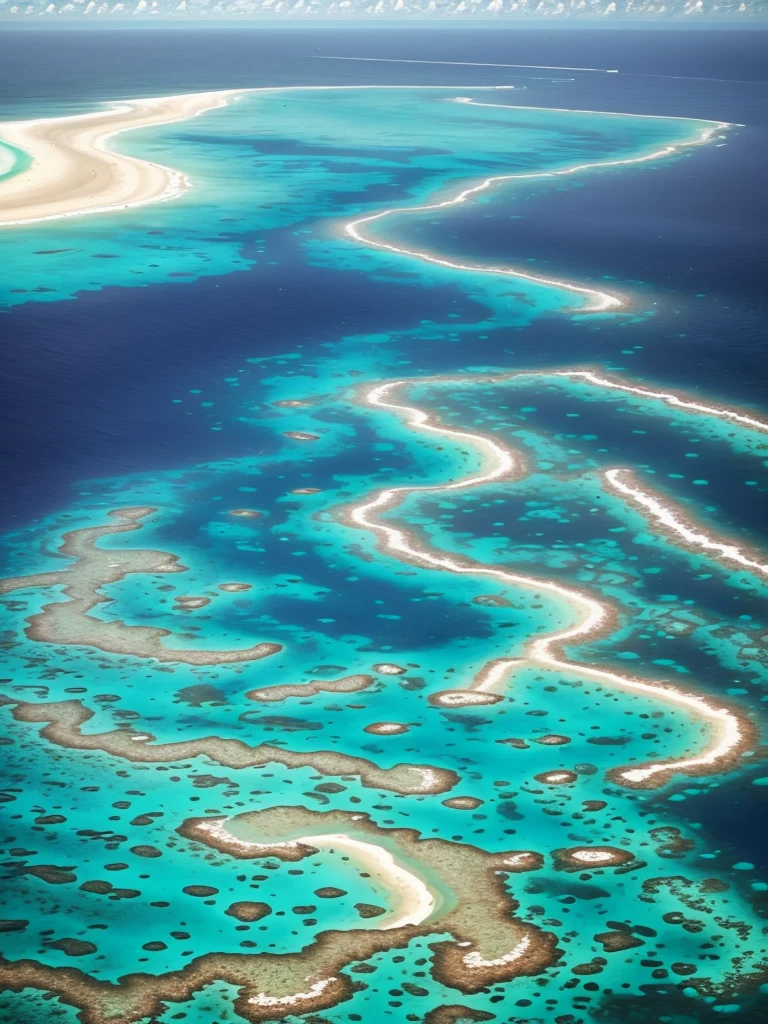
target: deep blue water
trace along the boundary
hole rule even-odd
[[[489,203],[407,229],[432,249],[489,261],[515,254],[551,274],[628,284],[657,303],[653,314],[627,326],[545,315],[517,331],[508,327],[418,344],[418,369],[435,373],[484,364],[516,368],[593,362],[639,378],[662,381],[736,405],[765,403],[766,367],[766,195],[762,180],[768,159],[768,76],[764,73],[768,33],[603,31],[325,29],[321,31],[233,30],[10,32],[0,38],[0,116],[76,108],[103,99],[248,85],[377,83],[528,84],[515,103],[721,119],[745,125],[712,160],[707,151],[641,171],[629,170],[574,189],[543,188],[530,198],[495,195]],[[249,359],[302,349],[306,359],[348,336],[407,329],[420,320],[481,322],[486,311],[457,285],[419,290],[409,282],[310,266],[293,233],[276,229],[265,236],[266,255],[257,268],[188,283],[84,292],[74,301],[23,304],[0,313],[4,361],[0,384],[0,533],[66,508],[78,481],[174,469],[271,452],[275,435],[264,428],[210,430],[210,420],[168,400],[197,389],[222,406],[231,398],[223,381]],[[694,789],[676,809],[768,877],[765,835],[758,816],[760,790],[743,775],[715,790]],[[766,496],[756,488],[743,500],[749,458],[713,450],[706,461],[712,479],[706,496],[737,529],[757,535],[766,518]],[[458,634],[483,638],[488,624],[438,598],[417,616],[378,624],[377,643],[421,644],[432,652]],[[376,611],[372,597],[396,606],[398,582],[384,583],[352,607],[343,585],[345,565],[329,567],[315,550],[302,565],[309,577],[322,579],[331,592],[323,605],[328,635],[365,632]],[[680,441],[660,427],[651,441],[615,431],[613,413],[597,405],[581,413],[580,431],[613,440],[612,456],[633,466],[652,447],[659,475],[680,462]],[[543,73],[484,68],[330,62],[313,59],[319,53],[453,60],[620,67],[620,76],[573,74],[573,81],[553,81]],[[638,1008],[605,999],[605,1018],[639,1021],[687,1011],[685,997],[649,986]],[[721,616],[759,613],[758,597],[712,586],[695,588],[697,607]],[[174,529],[204,548],[209,499],[221,482],[215,478]],[[650,601],[667,592],[686,596],[690,583],[675,561],[641,591]],[[567,527],[545,519],[534,526],[547,541],[578,543],[589,535],[586,520]],[[537,425],[565,433],[561,399],[537,400]],[[327,469],[329,476],[364,472],[368,455],[343,451]],[[283,479],[260,481],[259,500],[276,506],[286,486]],[[482,536],[493,536],[495,508],[475,512],[471,527]],[[257,564],[267,576],[284,572],[282,554],[270,550]],[[290,621],[290,599],[276,597],[269,610],[276,621]],[[394,449],[386,465],[393,471],[409,468],[408,454]],[[690,482],[677,481],[675,494],[693,501],[702,496]],[[372,427],[360,423],[356,440],[361,448],[377,439]],[[244,391],[267,372],[255,364],[241,377]],[[685,664],[705,676],[705,652],[692,652]],[[223,502],[235,505],[241,480],[233,474]],[[44,264],[30,287],[45,286]],[[473,717],[453,720],[472,729]]]
[[[670,379],[711,389],[734,402],[758,402],[765,383],[764,299],[766,194],[760,183],[768,155],[768,85],[740,84],[763,79],[767,32],[715,32],[444,30],[219,30],[62,32],[12,31],[0,37],[0,112],[122,97],[237,85],[368,82],[386,84],[529,82],[529,93],[516,93],[514,102],[726,119],[747,125],[715,161],[701,159],[690,175],[690,158],[618,178],[602,175],[599,189],[549,191],[523,205],[498,199],[492,208],[506,214],[486,221],[469,211],[425,231],[433,247],[491,258],[498,253],[520,253],[551,270],[643,283],[663,296],[662,308],[647,325],[634,325],[632,372],[655,375],[662,364]],[[73,303],[27,304],[0,314],[5,366],[0,386],[0,475],[6,483],[0,526],[11,527],[62,505],[72,480],[234,455],[227,433],[212,434],[201,420],[191,423],[163,398],[171,375],[182,393],[247,355],[275,353],[295,338],[298,323],[306,346],[333,340],[343,320],[345,333],[367,333],[383,323],[395,328],[444,309],[471,313],[471,303],[458,291],[425,297],[358,275],[353,290],[334,290],[333,277],[286,256],[285,239],[273,237],[268,244],[280,245],[280,265],[184,285],[84,293]],[[567,323],[537,320],[510,345],[509,332],[489,337],[481,358],[523,365],[541,360],[543,345],[553,361],[572,359],[573,327]],[[544,73],[503,69],[314,60],[317,53],[622,68],[622,76],[573,75],[574,82],[552,82]],[[580,359],[610,359],[599,328],[579,331]],[[256,310],[270,348],[256,354],[248,326]],[[455,352],[429,351],[435,370],[450,367]],[[627,204],[625,182],[637,183]],[[702,76],[701,81],[657,76]]]

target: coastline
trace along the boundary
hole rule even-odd
[[[172,199],[186,191],[191,183],[181,171],[114,151],[105,144],[113,137],[128,130],[183,121],[228,104],[238,90],[223,90],[112,103],[107,109],[77,115],[0,123],[0,140],[25,153],[32,160],[28,167],[0,182],[0,228],[26,225],[94,213],[103,213]]]
[[[181,170],[113,151],[106,143],[117,134],[134,129],[184,121],[226,105],[243,94],[372,89],[419,89],[452,90],[454,86],[365,85],[247,87],[105,103],[106,109],[62,117],[0,122],[0,141],[22,153],[30,162],[23,170],[0,178],[0,230],[89,214],[113,212],[177,198],[193,185]],[[457,205],[497,184],[516,179],[554,178],[603,167],[654,161],[686,148],[708,142],[715,133],[732,125],[714,121],[695,138],[635,157],[575,165],[567,168],[497,175],[464,187],[450,199],[410,207],[386,209],[356,218],[344,225],[343,235],[367,247],[394,252],[452,268],[497,273],[557,287],[585,300],[584,312],[603,312],[623,307],[624,298],[568,281],[532,275],[517,268],[458,264],[431,253],[412,251],[373,239],[363,233],[362,227],[397,213],[413,213]],[[445,100],[482,106],[562,112],[563,108],[483,103],[468,97],[454,96]],[[700,119],[573,109],[573,114],[590,113],[619,117],[695,121]],[[463,86],[473,92],[495,92],[502,86]]]

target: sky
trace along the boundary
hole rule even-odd
[[[768,0],[52,0],[34,0],[24,3],[17,0],[0,0],[0,20],[52,26],[59,22],[79,21],[84,24],[126,20],[143,22],[177,20],[277,19],[304,22],[328,18],[341,19],[357,18],[406,21],[410,18],[492,19],[517,20],[574,21],[599,20],[603,22],[674,20],[683,25],[715,20],[755,25],[755,19],[768,19]]]

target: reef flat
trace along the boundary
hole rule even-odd
[[[538,1020],[618,1023],[624,1013],[739,1014],[758,1006],[768,973],[764,894],[768,880],[701,809],[734,785],[757,793],[764,782],[766,540],[750,510],[764,492],[768,415],[722,388],[696,386],[682,374],[635,372],[631,359],[658,331],[653,284],[537,257],[515,246],[518,226],[564,196],[594,219],[616,181],[629,192],[663,167],[683,181],[740,134],[731,122],[522,105],[518,91],[468,87],[262,88],[211,94],[121,134],[119,159],[182,176],[172,202],[160,202],[168,177],[127,208],[52,219],[3,232],[13,259],[2,300],[14,316],[95,317],[100,358],[112,358],[123,318],[136,340],[145,324],[151,349],[177,343],[173,374],[148,366],[137,406],[155,433],[109,475],[67,477],[67,504],[57,498],[2,537],[0,715],[4,725],[3,870],[11,881],[0,924],[0,1015],[99,1024],[248,1022]],[[504,255],[485,253],[484,221],[504,236]],[[204,322],[203,358],[189,341],[190,317]],[[100,147],[117,114],[93,115]],[[173,316],[159,322],[159,295]]]
[[[216,92],[131,101],[127,104],[117,104],[107,111],[64,117],[0,123],[0,136],[5,144],[21,152],[27,158],[12,168],[15,173],[0,177],[0,227],[25,225],[97,212],[102,213],[170,199],[188,187],[188,183],[179,171],[110,150],[105,145],[108,139],[122,132],[137,128],[184,120],[226,103],[230,93]]]
[[[46,643],[81,644],[107,652],[157,660],[203,665],[255,660],[279,653],[280,644],[260,643],[247,649],[232,651],[169,650],[160,642],[171,631],[134,625],[128,626],[118,621],[105,622],[88,614],[98,605],[110,601],[99,592],[106,585],[120,581],[129,573],[161,574],[186,571],[174,556],[161,552],[134,550],[117,551],[99,549],[95,543],[99,538],[140,528],[142,520],[156,510],[149,508],[128,508],[111,511],[107,514],[117,519],[118,524],[71,531],[63,536],[60,554],[76,558],[76,564],[69,568],[0,581],[0,594],[43,588],[47,590],[62,586],[68,601],[45,604],[40,612],[30,617],[26,632],[31,639]],[[204,606],[209,600],[177,597],[176,602],[184,609]]]

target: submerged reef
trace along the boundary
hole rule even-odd
[[[200,293],[222,323],[241,287],[248,295],[235,349],[210,353],[190,384],[162,386],[169,423],[226,441],[181,465],[78,483],[70,505],[2,538],[0,710],[6,771],[2,864],[9,887],[0,927],[0,1018],[107,1024],[257,1022],[549,1020],[585,1024],[679,1014],[694,1019],[753,1012],[768,974],[763,878],[739,836],[717,821],[718,801],[733,801],[743,819],[767,784],[760,709],[768,684],[765,644],[768,556],[745,502],[762,494],[768,418],[738,402],[631,374],[617,357],[639,336],[651,344],[642,288],[514,251],[487,258],[465,225],[521,219],[562,193],[599,202],[615,177],[694,166],[731,127],[725,123],[517,106],[499,89],[308,88],[255,90],[199,120],[123,141],[136,158],[178,164],[194,187],[145,214],[139,209],[39,228],[35,242],[9,232],[14,276],[52,255],[51,293],[9,287],[8,305],[67,300],[74,319],[100,289],[150,296],[161,277],[180,305]],[[265,276],[280,315],[254,319],[250,286]],[[355,333],[357,303],[376,312],[375,333]],[[79,268],[88,253],[102,260],[85,283]],[[309,294],[306,303],[282,295],[290,279]]]
[[[110,599],[101,593],[102,587],[122,581],[128,574],[145,573],[153,575],[186,571],[175,555],[150,550],[102,549],[96,543],[100,538],[139,529],[142,521],[156,509],[139,507],[113,510],[107,513],[118,522],[100,527],[89,527],[65,533],[59,551],[61,555],[76,558],[74,565],[59,570],[0,580],[0,595],[41,588],[48,590],[61,586],[67,601],[45,604],[40,612],[29,617],[26,633],[30,639],[46,643],[87,645],[106,652],[195,665],[211,665],[257,660],[277,653],[282,649],[279,644],[263,642],[247,649],[215,651],[168,649],[160,641],[171,634],[169,630],[126,624],[119,621],[106,622],[89,614],[100,604],[109,603]],[[176,597],[177,603],[183,607],[201,607],[209,603],[207,598]]]

